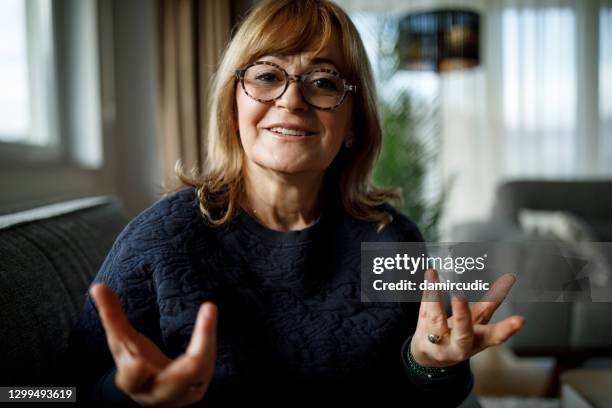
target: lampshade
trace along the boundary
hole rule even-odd
[[[469,68],[479,65],[480,61],[479,46],[480,17],[476,12],[464,10],[437,10],[410,14],[399,22],[399,32],[396,50],[399,57],[400,69],[437,71],[438,72]]]

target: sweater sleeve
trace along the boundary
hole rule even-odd
[[[408,362],[408,353],[412,336],[410,336],[403,344],[401,350],[401,356],[405,372],[410,382],[417,387],[422,395],[422,400],[431,402],[433,406],[450,407],[455,407],[465,400],[472,389],[474,382],[469,359],[466,360],[454,366],[449,370],[447,375],[440,376],[433,378],[429,378],[417,372],[411,368]]]
[[[141,244],[144,239],[144,230],[139,227],[140,221],[136,219],[124,229],[115,242],[93,282],[106,284],[118,294],[123,308],[131,324],[157,344],[160,345],[159,322],[155,293],[148,265],[143,258]],[[71,333],[66,358],[68,364],[63,375],[73,384],[77,385],[77,397],[79,401],[88,401],[117,406],[138,406],[117,387],[114,380],[116,372],[113,358],[108,347],[104,330],[96,307],[89,293],[87,291],[83,309],[76,325]]]

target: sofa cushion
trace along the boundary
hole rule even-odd
[[[0,217],[0,323],[0,383],[7,385],[28,385],[49,383],[50,379],[44,374],[52,370],[66,346],[68,337],[80,313],[87,288],[103,261],[116,237],[128,221],[119,205],[111,198],[89,198],[62,203]]]
[[[521,209],[518,216],[520,225],[522,230],[531,236],[546,237],[558,240],[574,242],[593,242],[598,241],[597,235],[593,228],[584,220],[580,217],[568,211],[533,210],[529,209]]]

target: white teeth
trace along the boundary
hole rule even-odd
[[[306,136],[311,133],[309,132],[296,130],[294,129],[290,129],[278,127],[268,129],[273,132],[286,135],[299,136]]]

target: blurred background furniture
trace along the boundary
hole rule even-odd
[[[519,217],[521,210],[527,209],[536,210],[549,210],[570,212],[584,221],[595,233],[598,241],[612,241],[612,180],[565,181],[543,180],[541,181],[511,181],[501,184],[497,190],[495,203],[493,211],[493,219],[506,221],[519,227]]]
[[[61,365],[60,356],[65,349],[69,335],[80,313],[87,288],[101,265],[116,237],[126,224],[128,220],[118,202],[110,197],[93,197],[64,202],[0,216],[0,321],[0,382],[3,386],[18,385],[53,384],[53,370]]]
[[[486,222],[474,222],[458,225],[453,232],[453,241],[510,241],[533,240],[559,240],[570,241],[574,239],[596,241],[612,241],[612,181],[511,181],[501,184],[497,190],[493,212],[490,220]],[[507,346],[519,357],[554,357],[556,361],[547,395],[554,396],[559,392],[559,376],[562,371],[579,366],[590,358],[612,356],[612,304],[583,302],[507,303],[502,305],[494,317],[498,321],[511,314],[518,314],[526,317],[526,326],[508,341]],[[536,231],[527,229],[526,220],[538,224]],[[547,223],[563,224],[563,228],[553,225],[546,227]],[[609,258],[612,254],[603,254]]]
[[[562,407],[567,408],[603,408],[612,406],[612,395],[610,391],[612,388],[612,369],[576,369],[565,372],[562,376],[562,386],[561,397]]]

